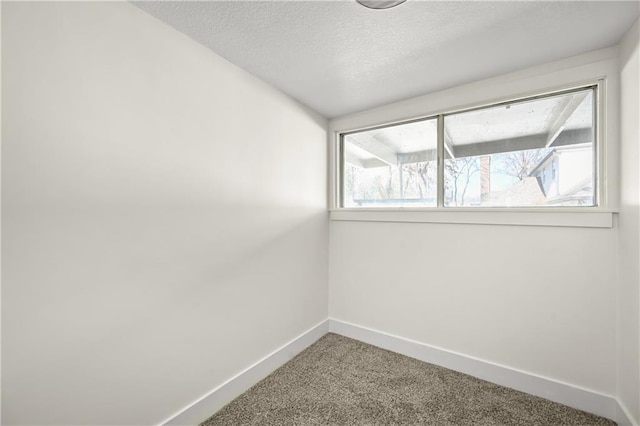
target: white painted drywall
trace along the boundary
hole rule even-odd
[[[607,395],[616,394],[616,330],[617,228],[592,229],[559,227],[421,223],[388,223],[340,220],[330,222],[330,317],[484,360]],[[611,189],[617,189],[615,176],[618,171],[618,51],[614,48],[595,52],[429,95],[330,121],[331,132],[359,128],[495,100],[505,97],[562,87],[606,75],[605,124]],[[617,194],[609,192],[609,206],[615,206]]]
[[[516,226],[348,222],[335,220],[330,226],[330,317],[389,333],[559,381],[611,395],[615,393],[615,234],[611,229],[564,228]]]
[[[2,26],[2,229],[3,262],[2,281],[2,424],[83,424],[140,425],[160,422],[327,317],[326,122],[286,96],[128,3],[90,2],[3,3]]]
[[[618,314],[618,397],[636,423],[640,424],[640,266],[640,106],[639,25],[637,21],[620,44],[621,94],[621,192],[619,222],[619,265]]]

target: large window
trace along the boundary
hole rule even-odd
[[[458,112],[443,114],[424,119],[344,134],[340,138],[340,208],[411,207],[527,207],[598,206],[597,175],[596,110],[597,86],[590,86],[579,89]]]

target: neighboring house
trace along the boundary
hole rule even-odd
[[[557,147],[541,160],[537,166],[528,175],[537,179],[540,189],[546,199],[545,205],[590,205],[594,203],[593,190],[593,149],[591,143]]]

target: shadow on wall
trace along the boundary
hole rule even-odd
[[[7,382],[12,384],[12,396],[27,394],[39,400],[51,400],[51,420],[83,422],[82,414],[70,412],[69,396],[83,395],[80,399],[107,401],[104,415],[121,424],[139,423],[145,419],[123,409],[122,419],[114,418],[113,408],[126,406],[128,398],[145,393],[148,407],[138,410],[143,413],[153,406],[175,411],[257,360],[274,341],[284,342],[310,326],[304,319],[326,316],[326,288],[326,270],[317,260],[326,256],[327,222],[327,212],[316,208],[238,207],[188,208],[84,208],[61,210],[6,211],[4,219],[15,225],[5,231],[4,242],[15,248],[4,259],[4,278],[13,283],[6,296],[15,303],[5,306],[5,315],[21,319],[21,327],[11,327],[3,337],[8,349],[3,360]],[[171,386],[171,395],[182,395],[191,399],[177,402],[160,389]],[[56,389],[62,379],[67,387],[64,393]],[[154,409],[163,418],[172,413]],[[20,220],[10,218],[19,214]]]

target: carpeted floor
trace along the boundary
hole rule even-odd
[[[435,425],[441,426],[452,425],[616,425],[612,421],[543,399],[484,381],[334,334],[328,334],[289,362],[205,421],[201,426],[230,425]]]

